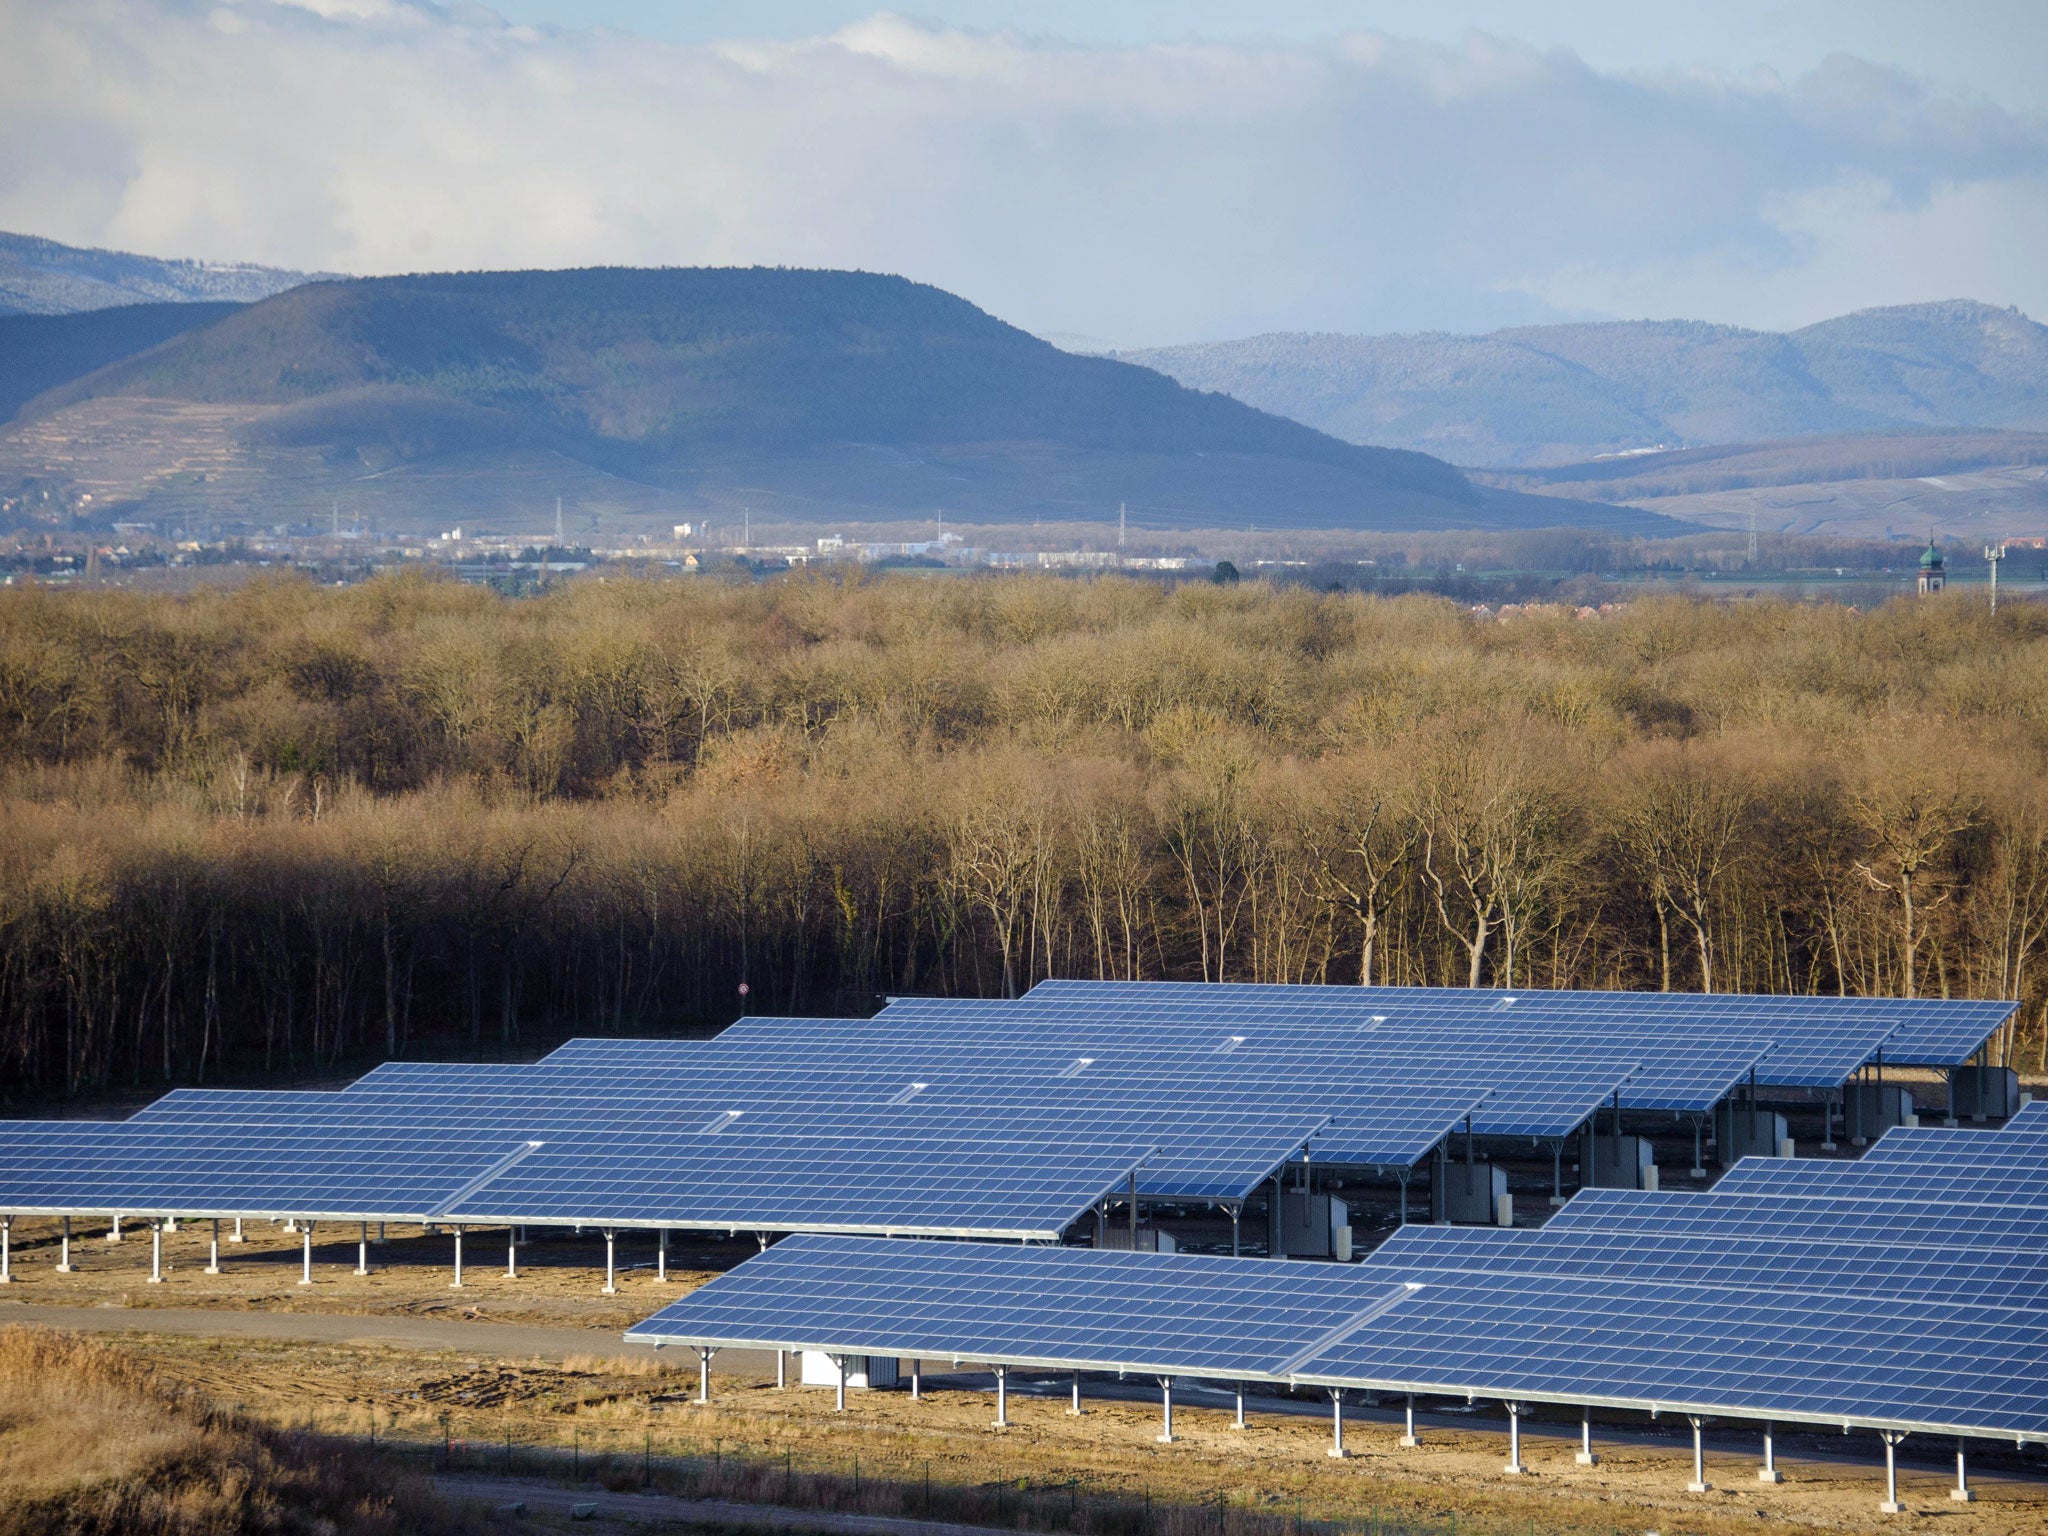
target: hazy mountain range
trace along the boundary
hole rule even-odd
[[[558,495],[613,522],[741,512],[815,520],[1112,521],[1124,504],[1134,526],[1416,528],[1584,523],[1654,532],[1674,526],[1656,515],[1478,486],[1440,459],[1353,444],[1127,363],[1066,353],[937,289],[887,275],[775,269],[585,269],[313,281],[231,310],[153,305],[64,316],[0,316],[0,401],[19,400],[15,421],[0,433],[0,482],[55,478],[90,494],[101,515],[277,521],[327,515],[335,501],[394,525],[537,512]]]
[[[1485,335],[1420,334],[1373,336],[1290,334],[1110,354],[1160,370],[1192,388],[1218,391],[1350,441],[1426,452],[1469,467],[1555,466],[1611,454],[1828,435],[1971,429],[2048,430],[2048,330],[2015,310],[1953,301],[1867,310],[1781,334],[1687,321],[1591,323],[1509,329]]]
[[[147,302],[254,301],[310,280],[312,275],[248,264],[168,260],[112,251],[74,247],[31,236],[0,232],[0,314],[58,315]]]

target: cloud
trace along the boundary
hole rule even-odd
[[[0,227],[149,252],[367,272],[477,266],[763,262],[894,270],[943,285],[1018,323],[1144,342],[1282,329],[1474,328],[1561,313],[1690,315],[1750,324],[1791,325],[1862,304],[1965,295],[2048,313],[2048,123],[1940,95],[1900,73],[1842,57],[1799,79],[1692,71],[1653,77],[1603,75],[1573,56],[1478,34],[1457,48],[1362,33],[1319,44],[1167,44],[1106,48],[930,27],[882,13],[824,38],[670,46],[612,32],[514,28],[479,6],[402,0],[0,0]]]

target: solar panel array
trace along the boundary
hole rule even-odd
[[[521,1220],[1052,1236],[1137,1169],[1142,1196],[1236,1205],[1293,1159],[1404,1174],[1462,1125],[1478,1136],[1563,1139],[1604,1105],[1703,1113],[1746,1079],[1838,1081],[1904,1027],[1961,1038],[2003,1005],[1553,993],[1509,994],[1374,988],[1047,982],[1013,1003],[898,1001],[873,1020],[748,1019],[711,1041],[576,1041],[535,1065],[386,1064],[342,1092],[179,1090],[124,1123],[54,1139],[28,1131],[0,1136],[0,1209],[338,1214],[393,1219]],[[1953,1175],[1953,1187],[1998,1195],[2016,1171],[1972,1166]],[[1764,1183],[1825,1179],[1803,1169],[1746,1173]]]
[[[1877,1162],[1827,1166],[1832,1182],[1818,1196],[1722,1184],[1702,1195],[1582,1191],[1541,1231],[1409,1226],[1354,1268],[1052,1249],[1018,1256],[960,1244],[864,1245],[834,1238],[788,1242],[665,1309],[627,1334],[635,1340],[913,1354],[1070,1369],[1123,1369],[1533,1402],[1548,1401],[2048,1442],[2048,1112],[2029,1110],[2005,1132],[1889,1133]],[[1966,1163],[2007,1175],[2027,1167],[2033,1199],[1948,1194]],[[1916,1175],[1930,1193],[1905,1197],[1899,1181]]]

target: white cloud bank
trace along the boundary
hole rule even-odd
[[[1793,82],[1768,75],[1602,76],[1574,57],[1478,35],[1457,49],[1361,34],[1324,43],[1083,47],[925,27],[884,14],[817,40],[677,47],[618,34],[513,28],[479,6],[396,0],[0,0],[0,227],[145,252],[370,272],[456,267],[767,262],[898,271],[948,287],[1016,323],[1144,342],[1282,329],[1472,329],[1559,313],[1685,316],[1782,327],[1867,305],[1964,295],[2048,313],[2048,122],[1928,93],[1908,77],[1843,57]]]

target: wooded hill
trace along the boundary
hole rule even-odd
[[[202,406],[207,430],[232,421],[240,446],[184,455],[223,463],[222,484],[254,465],[256,478],[236,490],[252,517],[279,503],[271,485],[323,476],[323,498],[358,478],[451,459],[487,480],[521,457],[588,466],[710,508],[741,500],[757,514],[996,521],[1113,520],[1121,503],[1138,526],[1410,529],[1579,523],[1653,533],[1676,527],[1657,515],[1476,487],[1448,465],[1420,454],[1357,446],[1128,364],[1067,354],[935,288],[884,275],[771,269],[602,270],[426,275],[305,284],[52,388],[27,405],[13,442],[45,442],[68,462],[91,459],[91,430],[136,401]],[[0,446],[0,458],[31,474],[36,463]],[[521,499],[545,505],[543,487],[527,485]],[[177,442],[167,438],[163,462],[180,462]]]
[[[106,249],[76,247],[33,236],[0,232],[0,314],[58,315],[155,302],[251,302],[310,279],[308,274],[251,264],[162,259]]]
[[[410,576],[339,590],[281,581],[172,599],[117,591],[0,590],[0,1062],[34,1093],[315,1070],[386,1054],[518,1049],[537,1038],[731,1017],[744,979],[755,1011],[861,1011],[882,991],[1003,995],[1046,975],[2013,996],[2027,1001],[2013,1049],[2041,1068],[2048,931],[2048,607],[1951,595],[1864,612],[1830,605],[1642,600],[1599,614],[1558,607],[1476,612],[1436,599],[1044,578],[581,582],[534,600]]]
[[[1517,328],[1480,336],[1285,334],[1116,354],[1164,371],[1191,387],[1222,392],[1354,442],[1413,448],[1465,466],[1552,466],[1622,451],[1751,442],[1815,435],[1919,432],[1936,429],[2048,430],[2048,330],[2015,310],[1953,301],[1865,310],[1783,334],[1691,321],[1612,322]]]

